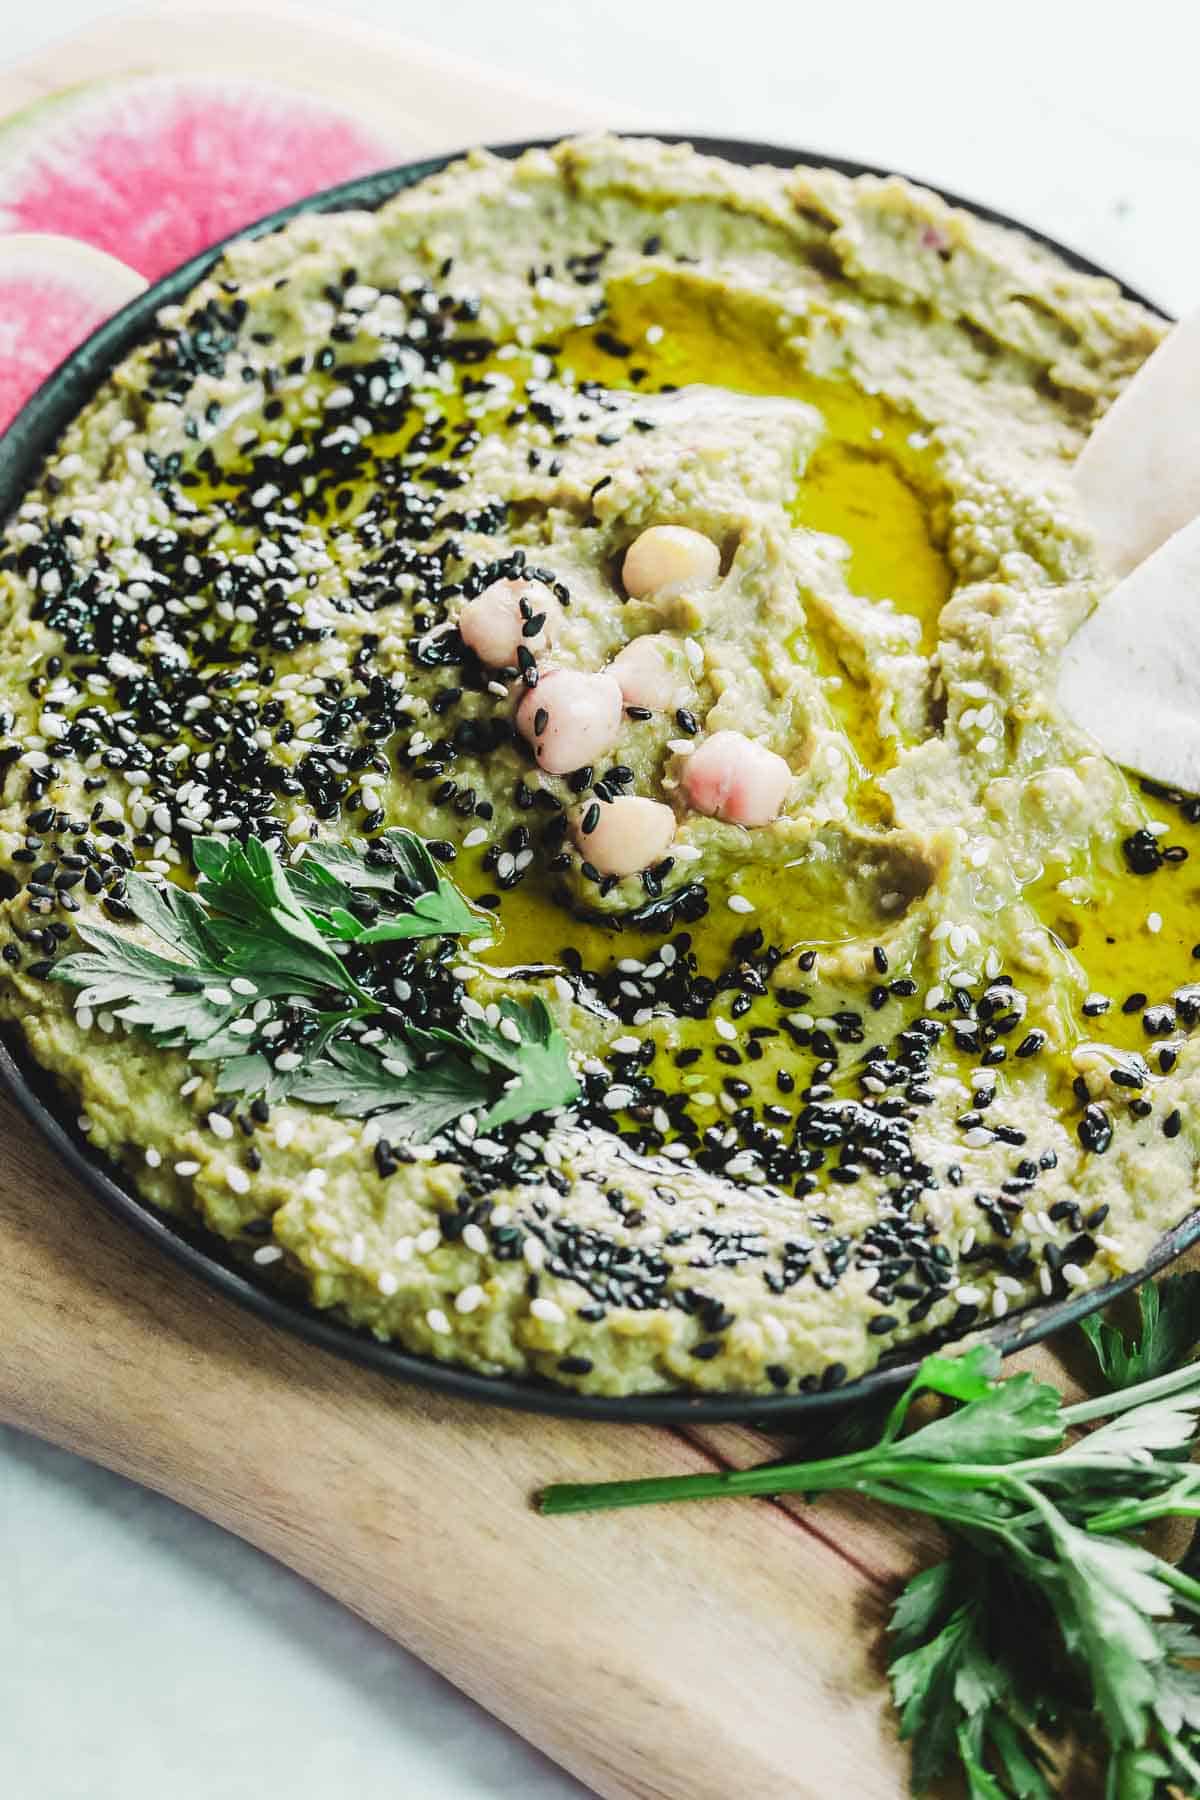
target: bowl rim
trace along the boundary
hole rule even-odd
[[[140,1198],[115,1165],[89,1148],[52,1076],[35,1062],[15,1027],[0,1032],[0,1084],[68,1168],[101,1204],[206,1285],[280,1330],[381,1373],[456,1397],[526,1411],[604,1422],[677,1424],[731,1422],[776,1426],[782,1422],[868,1400],[907,1381],[931,1345],[916,1341],[852,1382],[833,1389],[770,1395],[682,1390],[614,1396],[586,1394],[533,1377],[481,1374],[456,1363],[419,1356],[247,1274],[224,1240],[202,1227],[178,1220]],[[301,214],[377,207],[468,154],[458,150],[410,161],[306,195],[235,231],[158,279],[106,321],[51,372],[0,436],[0,519],[7,519],[60,434],[116,365],[152,327],[159,307],[184,299],[232,243],[271,234]],[[687,146],[739,166],[830,168],[851,177],[901,178],[988,223],[1018,232],[1050,250],[1075,271],[1114,282],[1123,295],[1165,320],[1169,314],[1122,279],[1044,232],[989,206],[920,179],[859,160],[765,142],[687,133],[637,131],[617,135]],[[1073,1324],[1164,1268],[1200,1238],[1200,1207],[1159,1238],[1142,1268],[1105,1285],[1011,1314],[1003,1323],[969,1334],[970,1341],[988,1340],[1006,1356]],[[486,146],[505,160],[558,143],[562,138],[535,138]]]

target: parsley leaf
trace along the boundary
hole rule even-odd
[[[976,1393],[963,1405],[913,1432],[890,1447],[892,1457],[967,1463],[1004,1463],[1038,1455],[1061,1444],[1063,1433],[1061,1418],[1061,1397],[1056,1389],[1026,1373],[1001,1381],[992,1381],[982,1393]]]
[[[1160,1579],[1158,1558],[1123,1539],[1094,1536],[1071,1525],[1055,1508],[1046,1512],[1047,1530],[1058,1560],[1042,1584],[1056,1613],[1066,1649],[1089,1668],[1094,1696],[1113,1746],[1138,1747],[1145,1739],[1148,1713],[1154,1704],[1158,1664],[1162,1659],[1162,1645],[1152,1622],[1171,1613],[1171,1592]]]
[[[956,1685],[972,1653],[973,1618],[968,1606],[959,1606],[931,1638],[892,1660],[890,1672],[894,1702],[899,1710],[901,1737],[914,1740],[914,1783],[920,1789],[930,1786],[946,1769],[956,1745],[960,1709],[956,1694]]]
[[[393,1054],[382,1058],[375,1050],[353,1042],[338,1043],[294,1084],[293,1096],[317,1105],[332,1105],[337,1116],[373,1117],[388,1138],[427,1141],[445,1126],[487,1103],[495,1085],[465,1060],[439,1045],[433,1058],[407,1066]]]
[[[1102,1375],[1112,1387],[1123,1387],[1152,1378],[1176,1366],[1200,1340],[1200,1270],[1142,1285],[1138,1293],[1141,1329],[1141,1338],[1132,1341],[1114,1324],[1098,1313],[1081,1321],[1081,1328],[1093,1347]]]
[[[500,1001],[500,1021],[497,1027],[469,1020],[463,1032],[467,1042],[481,1055],[510,1073],[501,1095],[479,1122],[485,1132],[502,1124],[570,1104],[578,1096],[578,1084],[569,1063],[564,1039],[557,1031],[544,1001],[537,995],[525,1006],[507,997]]]
[[[1200,1633],[1187,1621],[1200,1615],[1200,1582],[1129,1535],[1160,1517],[1200,1517],[1200,1467],[1181,1460],[1200,1438],[1200,1363],[1191,1363],[1107,1395],[1064,1407],[1056,1391],[1024,1374],[1001,1380],[993,1352],[978,1347],[959,1358],[929,1357],[873,1445],[822,1458],[693,1475],[549,1487],[539,1499],[545,1514],[748,1494],[851,1492],[936,1517],[951,1535],[947,1560],[913,1578],[895,1604],[890,1675],[902,1734],[912,1742],[917,1791],[954,1769],[976,1800],[1046,1800],[1059,1791],[1048,1742],[1067,1729],[1090,1740],[1103,1760],[1106,1800],[1174,1800],[1200,1790]],[[954,1403],[944,1415],[901,1436],[913,1396],[939,1392]]]
[[[894,1699],[901,1716],[901,1736],[914,1739],[914,1777],[918,1789],[936,1781],[957,1757],[973,1795],[1017,1795],[1019,1800],[1049,1800],[1051,1790],[1044,1775],[1049,1761],[1033,1732],[1049,1718],[1022,1651],[1030,1613],[1029,1596],[996,1561],[959,1547],[950,1559],[912,1578],[896,1601],[890,1628],[893,1644],[890,1672]],[[1021,1640],[1007,1637],[1013,1618],[1020,1620]]]
[[[445,935],[492,937],[496,927],[490,915],[471,906],[454,884],[443,875],[422,840],[401,828],[384,833],[365,850],[334,842],[313,842],[288,878],[289,887],[328,935],[363,944]],[[367,909],[362,906],[363,895],[369,896]]]
[[[298,864],[285,866],[264,842],[195,838],[196,890],[128,876],[127,901],[138,922],[163,945],[163,954],[129,934],[83,920],[76,927],[85,948],[58,960],[52,977],[80,988],[77,1006],[108,1010],[164,1047],[183,1049],[195,1062],[214,1064],[216,1090],[333,1106],[340,1117],[375,1118],[394,1137],[427,1141],[470,1111],[485,1132],[570,1104],[579,1094],[566,1044],[542,998],[504,999],[486,1013],[476,1001],[417,1025],[400,1015],[390,998],[398,956],[410,990],[434,965],[420,940],[494,935],[495,923],[468,903],[415,834],[398,828],[365,845],[311,844]],[[372,1019],[379,1020],[366,1044],[358,1038]]]

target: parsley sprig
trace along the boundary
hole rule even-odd
[[[1054,1387],[1026,1373],[1000,1379],[1000,1356],[990,1345],[927,1359],[888,1415],[876,1442],[841,1455],[718,1473],[547,1488],[539,1504],[549,1514],[720,1496],[850,1491],[939,1520],[951,1536],[951,1554],[907,1583],[891,1616],[890,1677],[902,1735],[913,1742],[915,1790],[922,1792],[954,1767],[972,1800],[1048,1800],[1060,1790],[1054,1744],[1065,1731],[1099,1744],[1106,1800],[1158,1800],[1200,1793],[1200,1580],[1160,1557],[1138,1536],[1148,1524],[1167,1516],[1200,1517],[1200,1471],[1188,1462],[1200,1429],[1200,1362],[1178,1363],[1200,1341],[1200,1276],[1190,1274],[1143,1294],[1141,1340],[1131,1345],[1112,1323],[1088,1329],[1106,1375],[1128,1386],[1070,1407]],[[925,1393],[953,1403],[950,1409],[910,1430],[910,1408]]]
[[[136,920],[164,947],[154,950],[128,932],[80,919],[76,931],[87,948],[59,959],[52,977],[78,988],[77,1008],[108,1011],[162,1047],[182,1049],[196,1063],[217,1063],[216,1089],[331,1106],[339,1116],[378,1119],[382,1135],[425,1142],[470,1111],[484,1131],[567,1105],[578,1093],[565,1044],[540,996],[498,1001],[494,1015],[476,1005],[412,1022],[399,1012],[386,987],[399,966],[419,981],[434,965],[421,962],[423,942],[468,936],[472,942],[493,936],[495,926],[443,874],[418,835],[397,828],[363,846],[311,843],[300,863],[286,867],[265,843],[194,839],[195,891],[129,874],[125,901]]]

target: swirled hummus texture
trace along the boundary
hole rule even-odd
[[[259,1268],[351,1322],[430,1356],[610,1394],[683,1387],[768,1392],[842,1383],[910,1340],[965,1331],[1132,1268],[1194,1202],[1197,1079],[1193,803],[1136,787],[1054,711],[1054,672],[1063,644],[1106,589],[1069,477],[1090,427],[1159,340],[1161,323],[1103,281],[902,181],[729,165],[682,147],[598,137],[503,161],[479,153],[370,212],[306,214],[270,236],[239,242],[102,384],[7,525],[0,559],[4,1015],[62,1087],[88,1138],[157,1205],[211,1228]],[[364,839],[399,824],[430,838],[450,875],[500,922],[497,945],[428,944],[430,983],[399,976],[415,1021],[435,989],[486,1009],[504,995],[542,994],[569,1042],[583,1091],[575,1106],[482,1135],[469,1116],[427,1143],[381,1144],[376,1125],[298,1102],[221,1105],[210,1067],[155,1048],[48,977],[84,917],[140,932],[121,902],[128,871],[189,883],[195,835],[256,835],[288,857],[313,838]],[[670,705],[626,708],[609,758],[562,776],[544,773],[514,723],[523,678],[481,665],[456,630],[462,605],[492,579],[539,582],[559,608],[550,665],[599,672],[633,640],[652,636],[673,681]],[[687,760],[719,730],[742,733],[786,759],[791,785],[775,822],[747,829],[688,804]],[[634,875],[600,875],[577,819],[621,794],[651,797],[676,815],[671,853]],[[683,525],[719,547],[717,579],[657,598],[627,595],[621,561],[642,530]]]

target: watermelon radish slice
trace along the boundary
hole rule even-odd
[[[22,234],[0,239],[0,430],[4,429],[33,390],[96,326],[143,290],[147,284],[137,272],[91,246],[54,235]]]
[[[0,127],[0,232],[48,232],[77,237],[120,259],[151,280],[259,216],[306,194],[402,160],[403,141],[334,102],[271,82],[216,76],[151,75],[84,84],[20,113]]]

